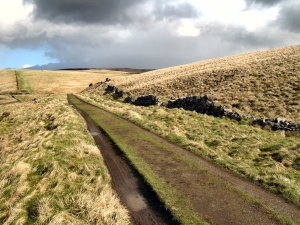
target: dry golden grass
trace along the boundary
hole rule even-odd
[[[113,81],[114,85],[136,96],[148,94],[152,94],[156,95],[165,101],[170,99],[170,97],[184,97],[188,95],[194,95],[211,94],[216,98],[215,102],[241,112],[252,114],[256,116],[277,117],[284,117],[300,123],[300,45],[288,47],[264,51],[249,53],[226,57],[207,60],[180,66],[153,71],[137,75],[129,76],[125,78],[118,78]]]
[[[23,70],[17,71],[18,76],[20,81],[20,90],[26,90],[32,93],[40,93],[38,94],[52,93],[57,94],[78,93],[88,87],[90,83],[94,83],[104,81],[106,77],[112,78],[116,76],[126,76],[128,72],[105,70],[107,69],[92,69],[90,70],[59,70],[55,71],[27,70]]]
[[[69,106],[65,95],[19,95],[23,103],[5,105],[0,107],[0,116],[5,112],[11,113],[6,117],[2,118],[0,122],[0,216],[1,224],[129,224],[129,218],[127,210],[122,206],[111,186],[111,179],[100,153],[87,129],[84,120],[74,109]]]
[[[0,94],[4,94],[14,92],[18,91],[17,90],[16,78],[15,71],[11,70],[0,70]]]

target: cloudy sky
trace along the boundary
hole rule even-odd
[[[300,0],[168,0],[24,0],[0,0],[0,68],[26,68],[32,66],[38,69],[121,67],[146,68],[151,69],[168,67],[198,61],[205,59],[279,47],[300,44]]]

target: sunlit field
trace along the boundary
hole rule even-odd
[[[89,86],[90,83],[95,83],[103,81],[109,76],[111,78],[118,76],[126,76],[129,72],[107,70],[103,69],[103,70],[92,69],[90,70],[62,70],[50,71],[42,70],[44,71],[34,70],[20,70],[16,72],[20,81],[20,90],[26,90],[30,93],[34,93],[45,94],[43,93],[52,94],[58,93],[63,94],[72,93],[76,93],[80,92]]]

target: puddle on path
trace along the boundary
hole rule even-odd
[[[92,136],[97,136],[101,133],[98,132],[90,132]]]
[[[135,194],[128,194],[125,198],[125,200],[128,205],[131,209],[131,210],[135,211],[139,211],[145,209],[147,206],[146,202],[145,204],[145,200],[141,195]]]

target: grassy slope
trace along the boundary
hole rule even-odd
[[[17,90],[16,84],[16,80],[15,71],[11,70],[0,70],[0,94],[4,94],[12,92],[16,92]]]
[[[111,187],[111,179],[101,156],[86,128],[84,120],[67,103],[65,95],[53,95],[49,96],[35,95],[18,96],[24,102],[0,107],[0,116],[5,112],[11,113],[8,117],[1,118],[0,129],[0,222],[6,224],[47,224],[128,224],[129,220],[127,212],[119,201]]]
[[[167,109],[156,106],[150,107],[139,107],[110,100],[108,96],[92,95],[90,93],[78,95],[83,99],[102,108],[117,114],[136,123],[145,128],[185,148],[226,167],[237,173],[250,179],[264,186],[274,192],[300,205],[300,193],[299,191],[300,179],[299,173],[300,169],[300,135],[294,134],[285,135],[284,132],[274,132],[251,126],[231,120],[227,120],[199,114],[179,109]]]
[[[136,75],[112,81],[118,87],[135,95],[154,94],[158,96],[163,100],[167,100],[171,97],[183,97],[189,95],[200,95],[206,93],[210,93],[216,98],[215,102],[220,105],[224,105],[235,110],[253,114],[257,116],[278,117],[286,117],[296,122],[300,123],[300,49],[300,45],[283,48],[244,54],[202,61],[185,65],[148,72],[141,75]]]

